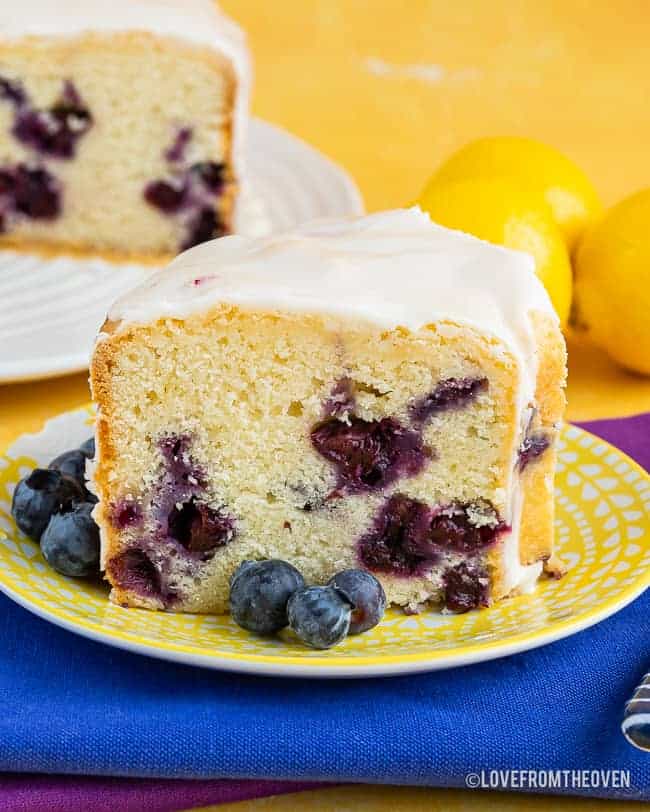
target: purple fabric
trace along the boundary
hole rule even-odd
[[[243,781],[215,780],[211,781],[90,778],[74,776],[6,775],[0,775],[0,811],[6,812],[96,812],[170,812],[299,791],[319,785],[278,781]]]
[[[650,470],[650,412],[626,418],[606,419],[576,424],[609,442],[634,459],[647,470]]]
[[[167,812],[291,792],[323,786],[316,784],[255,780],[242,781],[232,780],[156,780],[93,778],[64,776],[12,775],[0,775],[0,812],[100,812]],[[618,447],[645,467],[650,469],[650,413],[629,418],[600,420],[579,425]]]

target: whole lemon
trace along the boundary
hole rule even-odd
[[[511,136],[481,138],[468,144],[452,155],[439,169],[434,178],[435,182],[452,181],[475,177],[491,177],[498,176],[513,177],[534,187],[546,200],[564,235],[571,253],[588,224],[601,213],[602,207],[597,192],[584,172],[568,158],[555,148],[532,139]]]
[[[586,328],[593,341],[624,367],[645,374],[650,374],[650,188],[631,196],[613,207],[585,236],[578,249],[575,268],[576,299],[575,304],[575,318],[578,325]]]
[[[467,232],[487,241],[532,254],[535,261],[537,273],[544,285],[563,325],[567,321],[571,304],[572,286],[572,271],[564,239],[545,201],[529,188],[503,178],[478,178],[453,182],[429,184],[418,201],[422,209],[429,213],[433,220],[447,227]]]

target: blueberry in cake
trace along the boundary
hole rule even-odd
[[[318,221],[291,233],[258,240],[232,236],[193,248],[148,282],[114,304],[93,353],[91,383],[98,408],[94,486],[100,500],[94,514],[102,534],[102,560],[114,600],[124,605],[176,611],[227,612],[230,577],[244,560],[282,559],[298,569],[308,584],[324,584],[341,570],[362,568],[379,578],[388,603],[416,612],[427,602],[459,613],[532,588],[543,570],[558,572],[553,555],[553,485],[558,425],[564,409],[565,347],[556,315],[528,257],[434,225],[422,211],[412,208],[341,221]]]
[[[33,250],[80,251],[158,261],[189,247],[231,231],[241,171],[248,79],[247,51],[241,31],[209,0],[25,0],[0,4],[0,246]]]

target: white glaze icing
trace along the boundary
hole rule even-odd
[[[532,257],[487,243],[473,237],[435,225],[421,209],[411,208],[340,220],[316,220],[289,232],[259,239],[232,236],[202,244],[180,255],[165,269],[116,301],[109,312],[110,321],[146,324],[166,316],[181,318],[205,311],[221,301],[247,308],[295,312],[314,312],[366,321],[384,328],[402,326],[415,331],[437,320],[473,326],[500,339],[521,362],[522,374],[536,373],[536,347],[530,319],[531,311],[541,311],[556,317],[545,289],[534,272]]]
[[[516,589],[522,594],[530,593],[534,588],[543,568],[543,562],[539,561],[528,565],[523,565],[520,560],[519,539],[523,501],[519,476],[514,474],[510,494],[510,515],[506,517],[506,521],[510,524],[511,530],[502,540],[502,575],[504,583],[504,595]]]
[[[250,66],[245,37],[240,28],[221,12],[214,0],[16,0],[4,0],[0,4],[0,40],[14,40],[29,36],[54,37],[70,37],[89,32],[103,32],[145,31],[182,40],[194,45],[211,48],[224,56],[232,65],[238,86],[236,96],[233,123],[233,164],[238,177],[242,175],[244,142],[248,111],[248,101],[250,86]]]

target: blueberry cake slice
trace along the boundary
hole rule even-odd
[[[100,501],[96,513],[102,536],[103,563],[114,600],[125,605],[177,611],[226,612],[230,576],[243,559],[279,558],[295,564],[309,582],[324,583],[336,572],[352,567],[366,568],[381,580],[389,602],[415,612],[428,602],[459,613],[533,587],[543,570],[558,571],[553,558],[553,488],[556,436],[564,405],[565,349],[557,318],[528,257],[434,225],[419,209],[383,213],[352,220],[315,222],[289,234],[258,240],[232,236],[196,247],[114,305],[96,345],[90,378],[98,409],[95,484]]]
[[[77,251],[158,261],[189,247],[231,231],[240,178],[248,80],[247,52],[242,33],[210,0],[23,0],[0,3],[0,246],[29,250]]]

